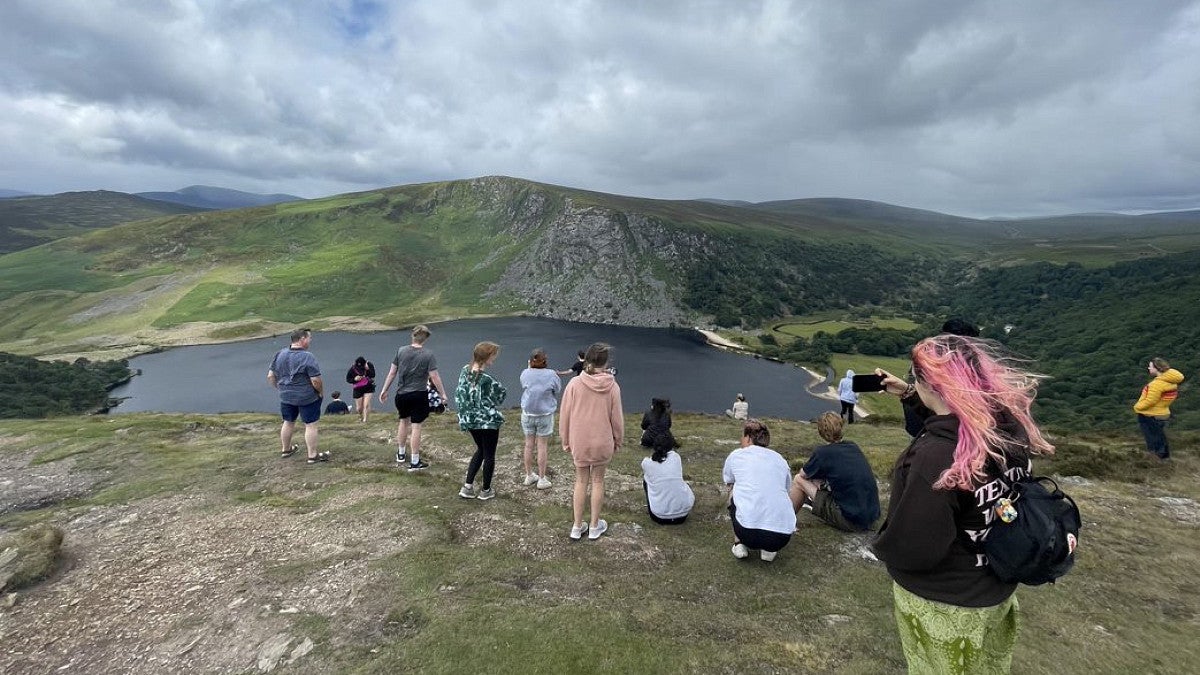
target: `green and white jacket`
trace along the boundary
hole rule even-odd
[[[506,388],[497,380],[485,371],[472,372],[469,364],[462,368],[455,392],[455,400],[460,430],[479,429],[499,429],[505,418],[498,408],[505,401],[507,393]]]

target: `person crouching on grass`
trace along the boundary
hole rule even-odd
[[[599,517],[604,498],[604,479],[606,468],[615,453],[623,443],[624,422],[620,388],[612,374],[605,369],[608,365],[610,346],[596,342],[585,351],[583,372],[570,381],[564,391],[560,407],[560,434],[564,451],[571,454],[576,473],[573,495],[573,525],[569,534],[571,540],[579,541],[586,530],[588,539],[597,540],[607,529],[607,522]],[[589,483],[591,488],[591,514],[590,527],[583,517]]]
[[[731,517],[734,534],[733,555],[740,559],[748,558],[750,549],[760,550],[760,558],[765,561],[773,561],[778,552],[787,545],[796,529],[796,514],[789,494],[792,478],[788,464],[778,452],[769,449],[770,433],[766,425],[757,419],[751,418],[744,422],[741,447],[730,453],[723,466],[723,481],[731,487],[728,509]]]
[[[463,366],[455,392],[455,399],[460,429],[469,432],[476,445],[476,450],[470,461],[459,496],[468,499],[476,497],[480,500],[489,500],[495,496],[492,484],[499,431],[505,418],[498,408],[503,404],[507,394],[505,387],[484,370],[495,362],[500,349],[496,343],[484,341],[477,344],[474,349],[471,362]],[[474,479],[482,466],[482,487],[477,496],[473,491]]]
[[[880,514],[877,485],[871,468],[861,449],[855,443],[843,440],[843,418],[837,414],[828,411],[818,418],[816,425],[819,435],[829,444],[817,447],[802,469],[795,477],[789,494],[797,512],[807,502],[811,503],[814,515],[829,525],[847,532],[860,532],[868,530]]]

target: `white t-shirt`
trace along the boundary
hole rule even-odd
[[[648,457],[644,458],[641,464],[643,471],[650,511],[659,518],[666,519],[678,518],[687,515],[693,506],[695,498],[692,489],[683,479],[681,457],[674,451],[669,451],[663,462],[659,463]]]
[[[796,518],[788,492],[792,479],[789,466],[780,454],[770,449],[753,445],[733,451],[726,459],[723,469],[723,481],[733,485],[732,493],[737,520],[744,528],[759,529],[790,535],[796,530]]]

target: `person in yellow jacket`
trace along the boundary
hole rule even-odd
[[[1157,357],[1148,362],[1148,372],[1153,378],[1143,389],[1140,397],[1133,407],[1146,442],[1147,450],[1161,460],[1167,460],[1170,456],[1169,447],[1165,432],[1165,426],[1170,417],[1170,406],[1178,395],[1178,386],[1185,378],[1180,371],[1173,369],[1165,359]]]

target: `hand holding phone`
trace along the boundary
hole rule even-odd
[[[859,375],[855,374],[852,379],[852,385],[851,390],[856,393],[869,392],[878,392],[884,390],[883,377],[876,374],[865,374]]]

